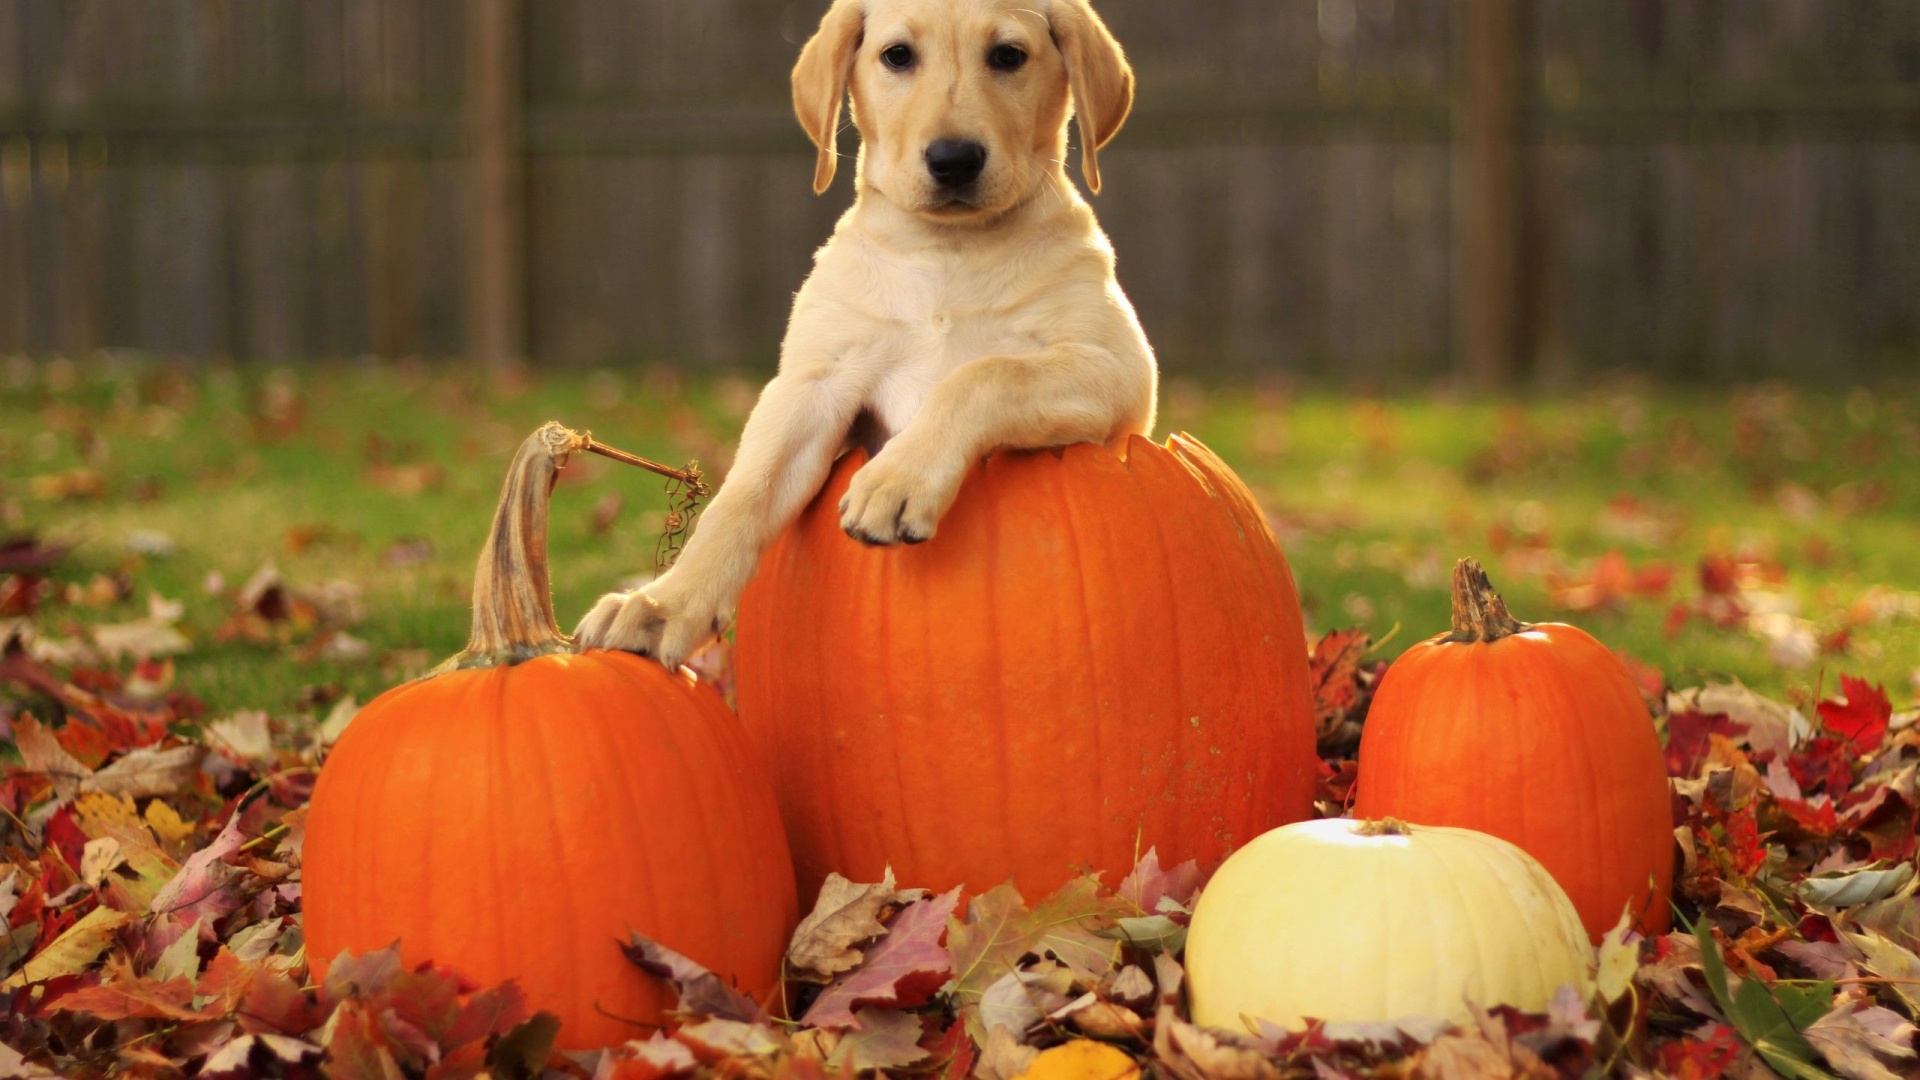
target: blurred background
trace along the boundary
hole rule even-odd
[[[1136,113],[1102,160],[1109,180],[1095,207],[1120,252],[1120,273],[1170,374],[1231,379],[1277,374],[1367,387],[1453,377],[1478,385],[1555,385],[1623,371],[1699,383],[1773,377],[1851,383],[1920,370],[1920,2],[1877,0],[1100,0],[1140,75]],[[852,191],[846,176],[824,198],[810,195],[811,152],[789,109],[786,74],[826,0],[0,0],[0,353],[84,355],[106,346],[190,359],[296,361],[360,356],[530,358],[539,365],[770,369],[792,293]]]

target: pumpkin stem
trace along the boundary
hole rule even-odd
[[[1531,625],[1519,621],[1512,616],[1478,561],[1472,558],[1462,558],[1455,566],[1452,582],[1452,631],[1443,640],[1454,643],[1493,642],[1531,629]]]
[[[516,453],[506,478],[491,530],[479,558],[475,576],[470,637],[466,648],[431,672],[515,664],[542,655],[572,651],[572,640],[558,628],[553,611],[547,556],[547,543],[550,495],[558,475],[575,452],[586,448],[590,440],[556,422],[548,422],[526,439]]]
[[[428,673],[427,678],[453,670],[510,665],[544,655],[574,651],[572,641],[556,624],[552,605],[547,544],[550,497],[558,475],[576,452],[592,452],[663,475],[679,486],[672,488],[681,503],[679,531],[710,490],[696,462],[679,470],[597,442],[592,436],[549,421],[523,441],[510,466],[490,533],[479,558],[474,582],[471,631],[467,647]]]
[[[1362,821],[1354,831],[1359,835],[1368,837],[1387,836],[1408,836],[1412,830],[1403,820],[1390,816],[1380,818]]]

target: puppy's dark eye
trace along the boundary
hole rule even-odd
[[[883,64],[890,69],[897,71],[908,69],[912,66],[915,60],[915,54],[911,47],[904,44],[896,44],[882,51],[881,56]]]
[[[995,70],[1005,72],[1018,71],[1027,60],[1027,53],[1019,47],[1008,44],[1003,44],[991,49],[988,58],[989,66]]]

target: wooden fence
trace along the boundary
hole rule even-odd
[[[1840,380],[1920,368],[1920,3],[1887,0],[1099,0],[1140,72],[1139,108],[1102,161],[1108,188],[1095,204],[1121,255],[1121,276],[1170,372],[1269,371],[1389,381],[1463,370],[1489,381],[1627,370],[1694,379],[1791,375]],[[788,109],[785,74],[825,0],[0,0],[0,351],[79,353],[111,345],[193,357],[284,359],[356,355],[529,355],[541,362],[771,365],[790,297],[851,188],[808,194],[811,154]]]

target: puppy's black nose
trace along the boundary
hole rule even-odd
[[[986,147],[976,141],[944,138],[933,141],[925,151],[925,160],[930,174],[942,188],[957,189],[975,181],[983,170],[987,157]]]

